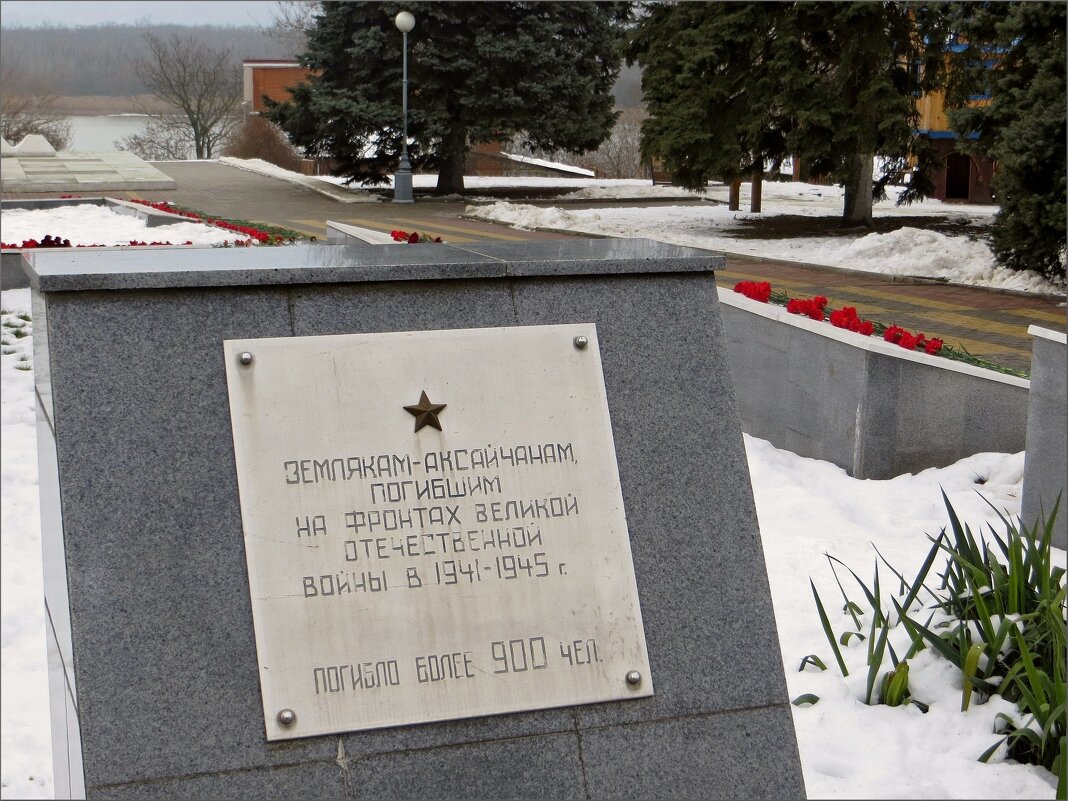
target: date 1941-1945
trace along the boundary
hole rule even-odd
[[[397,659],[360,662],[312,669],[316,695],[331,694],[403,685],[406,672],[409,681],[413,676],[418,684],[431,684],[444,681],[475,679],[484,674],[518,674],[550,668],[554,664],[575,668],[601,663],[595,638],[560,641],[555,649],[547,648],[545,637],[536,637],[493,641],[481,656],[490,658],[480,667],[480,655],[470,650],[416,656],[410,663],[410,670],[404,670]]]
[[[536,552],[531,558],[509,554],[484,560],[442,560],[433,563],[433,574],[425,567],[406,567],[402,588],[419,589],[428,586],[448,586],[466,583],[470,584],[481,583],[485,579],[511,581],[523,578],[546,578],[553,572],[545,552]],[[396,586],[396,581],[391,582],[385,570],[379,571],[344,572],[301,577],[303,597],[308,598],[350,595],[361,592],[377,593],[389,590],[391,586]],[[559,575],[566,575],[566,563],[559,563],[554,567]]]

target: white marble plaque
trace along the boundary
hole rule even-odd
[[[244,536],[267,739],[281,739],[648,696],[653,692],[595,326],[585,324],[226,341],[225,356]]]

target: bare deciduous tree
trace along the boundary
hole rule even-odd
[[[40,134],[57,150],[65,150],[70,142],[71,126],[68,118],[54,113],[53,109],[57,94],[50,88],[21,70],[17,63],[7,63],[0,72],[0,135],[11,144],[16,144],[29,134]]]
[[[578,155],[560,151],[548,151],[524,147],[521,136],[515,137],[509,145],[509,151],[562,164],[592,169],[600,176],[611,178],[647,178],[647,169],[643,167],[640,150],[641,123],[648,115],[644,108],[630,107],[621,111],[610,136],[597,150]]]
[[[624,109],[620,114],[610,136],[596,151],[584,155],[583,162],[610,178],[635,178],[644,177],[640,150],[642,121],[649,116],[643,108],[632,107]]]
[[[175,138],[175,124],[186,128],[196,159],[212,158],[219,146],[241,122],[242,84],[240,64],[232,57],[230,49],[214,49],[192,38],[184,38],[174,35],[165,41],[151,34],[144,34],[150,53],[148,57],[134,61],[135,70],[152,95],[166,103],[179,113],[165,115],[153,114],[150,129],[154,123],[158,133],[169,141]]]
[[[273,25],[264,29],[267,34],[285,43],[295,54],[303,49],[306,42],[307,31],[313,26],[313,18],[320,9],[321,3],[317,0],[279,0],[272,12],[272,19]]]
[[[174,115],[168,117],[160,115],[152,118],[140,132],[128,135],[113,143],[120,150],[129,151],[148,161],[187,160],[194,151],[194,144],[186,118]]]

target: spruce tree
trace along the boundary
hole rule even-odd
[[[301,63],[318,74],[295,88],[290,102],[275,106],[268,114],[309,154],[336,158],[336,173],[365,184],[383,183],[397,165],[401,149],[402,39],[393,19],[403,9],[415,15],[415,28],[408,36],[409,118],[409,153],[414,169],[438,169],[437,193],[462,192],[464,162],[472,144],[506,140],[519,133],[529,147],[578,153],[594,149],[609,135],[616,115],[611,90],[622,62],[620,25],[629,9],[625,3],[512,2],[415,2],[411,3],[327,2],[315,19]]]
[[[939,4],[891,2],[813,3],[682,3],[654,8],[640,23],[627,52],[644,66],[643,86],[652,116],[644,128],[647,154],[662,157],[681,183],[694,187],[713,177],[729,180],[752,169],[759,159],[790,152],[801,159],[811,177],[827,177],[845,186],[844,220],[871,224],[872,201],[905,172],[910,158],[930,159],[926,143],[915,135],[918,95],[939,81],[946,14]],[[925,196],[932,188],[918,175],[905,197],[909,200]],[[876,155],[886,159],[891,168],[877,184],[871,179]]]
[[[1033,269],[1055,280],[1065,279],[1066,215],[1066,5],[1060,2],[1022,2],[1018,3],[978,3],[955,7],[958,38],[964,48],[955,56],[948,100],[959,107],[949,113],[951,123],[961,135],[961,149],[977,149],[998,162],[992,185],[999,208],[991,229],[991,247],[999,264],[1014,269]],[[990,101],[974,103],[977,96]]]
[[[776,100],[782,50],[778,38],[788,5],[777,3],[683,3],[652,6],[628,42],[627,61],[642,63],[642,86],[650,117],[642,125],[642,154],[645,159],[661,158],[670,170],[675,183],[695,190],[705,185],[711,176],[730,183],[763,171],[764,162],[789,155],[785,142],[793,121]]]

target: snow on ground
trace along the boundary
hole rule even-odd
[[[527,156],[502,152],[501,155],[506,158],[517,162],[535,166],[562,170],[582,176],[591,178],[595,176],[595,171],[580,167],[553,162]]]
[[[944,279],[952,283],[1007,289],[1043,294],[1065,294],[1065,284],[1055,284],[1034,271],[1012,271],[997,265],[988,245],[969,230],[973,222],[989,221],[997,207],[944,204],[933,200],[899,208],[889,200],[875,205],[875,216],[921,215],[949,217],[959,222],[959,235],[908,226],[886,233],[856,233],[830,237],[754,238],[740,236],[746,220],[779,215],[834,216],[841,211],[841,190],[836,187],[777,183],[765,185],[761,215],[731,211],[724,205],[667,205],[573,209],[504,202],[467,206],[466,216],[509,224],[517,228],[566,230],[603,236],[651,238],[668,243],[726,252],[894,275]],[[726,187],[710,187],[707,195],[711,200],[726,195]]]
[[[82,204],[49,209],[27,210],[5,210],[0,221],[0,240],[17,246],[27,239],[41,240],[48,235],[70,240],[72,244],[119,246],[128,244],[131,240],[148,242],[161,241],[179,245],[189,242],[195,245],[218,245],[242,238],[239,234],[193,221],[149,228],[144,221],[136,217],[117,213],[104,206]]]
[[[596,199],[689,198],[700,197],[697,193],[671,186],[655,186],[647,179],[597,179],[588,177],[484,176],[465,176],[465,187],[470,192],[487,189],[508,188],[558,189],[568,193],[566,199]],[[281,168],[262,160],[222,157],[220,162],[231,166],[299,184],[322,191],[322,183],[332,187],[342,187],[353,194],[378,199],[357,185],[348,186],[344,178],[333,176],[307,176]],[[414,174],[413,187],[421,189],[433,189],[437,182],[437,174]],[[379,185],[377,189],[392,189],[392,176],[386,176],[386,183]],[[477,199],[476,196],[464,198],[468,200]]]
[[[855,640],[842,650],[850,675],[842,678],[821,627],[808,580],[813,578],[837,635],[854,627],[841,609],[843,602],[825,553],[841,559],[872,587],[877,550],[910,581],[915,576],[931,544],[924,534],[937,535],[948,521],[940,490],[944,490],[961,519],[976,529],[989,521],[1002,533],[995,511],[983,499],[1013,516],[1020,513],[1024,454],[980,453],[942,469],[931,469],[882,481],[852,479],[836,465],[799,456],[747,435],[745,441],[790,699],[809,692],[821,698],[815,705],[792,708],[809,798],[1054,798],[1056,781],[1050,772],[1005,761],[1002,748],[988,766],[975,760],[998,739],[991,731],[996,712],[1015,713],[1015,706],[997,698],[960,713],[961,674],[927,648],[910,661],[909,684],[913,697],[930,705],[927,715],[914,707],[865,706],[866,644]],[[797,671],[803,656],[815,653],[829,666],[823,673],[811,667]],[[863,601],[862,591],[839,570],[850,597]],[[885,592],[896,584],[884,563],[879,566]],[[904,654],[898,626],[892,644]],[[1055,558],[1064,566],[1068,554],[1055,548]],[[932,572],[941,571],[944,560],[939,559]]]
[[[908,216],[946,217],[959,224],[960,233],[951,234],[909,226],[887,233],[855,233],[832,237],[752,238],[739,236],[746,221],[784,215],[836,218],[842,214],[844,191],[841,187],[791,182],[763,182],[761,214],[726,209],[729,191],[725,184],[711,183],[703,193],[653,183],[644,179],[608,179],[560,177],[470,176],[464,178],[469,201],[479,201],[478,190],[501,188],[559,189],[559,207],[490,201],[466,207],[466,215],[528,229],[545,228],[616,237],[640,237],[711,250],[895,275],[935,278],[953,283],[1045,294],[1065,294],[1065,285],[1052,283],[1034,271],[1017,272],[997,266],[989,246],[976,236],[975,223],[989,224],[998,206],[948,203],[932,200],[896,206],[902,187],[887,187],[887,199],[874,204],[875,217]],[[344,187],[344,179],[331,176],[304,176],[261,161],[222,158],[223,163],[308,186]],[[666,199],[709,200],[701,204],[569,209],[570,201]],[[412,181],[416,188],[432,188],[438,180],[436,174],[415,174]],[[740,208],[749,208],[750,185],[742,184]],[[368,198],[366,190],[342,188],[333,190]]]
[[[864,646],[844,649],[852,675],[843,679],[835,669],[807,583],[811,575],[830,609],[837,589],[823,553],[838,556],[870,583],[875,556],[872,542],[902,573],[914,574],[930,546],[925,533],[935,534],[947,523],[939,489],[945,490],[961,517],[974,527],[997,516],[983,498],[1011,514],[1020,514],[1023,454],[980,453],[948,467],[881,481],[855,481],[834,465],[779,450],[765,440],[745,437],[789,697],[812,692],[822,699],[811,707],[791,707],[809,798],[1054,798],[1056,786],[1051,773],[1040,768],[1007,762],[1000,752],[988,766],[975,759],[998,738],[991,733],[995,713],[1013,708],[997,699],[959,713],[960,678],[927,650],[911,661],[912,695],[932,706],[925,716],[913,705],[895,708],[863,705]],[[3,388],[0,423],[0,505],[2,509],[2,659],[3,703],[0,707],[3,758],[0,767],[3,798],[49,798],[53,789],[47,697],[34,422],[30,336],[16,337],[6,325],[0,371]],[[17,326],[13,312],[29,310],[29,289],[0,292],[3,320]],[[816,652],[831,666],[826,672],[796,671],[801,658]],[[837,631],[845,628],[845,616],[833,615]],[[1055,556],[1063,566],[1067,554],[1058,550]]]
[[[29,289],[0,291],[2,344],[0,348],[0,527],[0,727],[0,795],[4,798],[52,798],[52,774],[50,720],[48,700],[36,447],[31,343],[32,335],[17,337],[14,333],[16,324],[26,333],[32,332],[32,323],[26,323],[16,315],[30,311]]]

